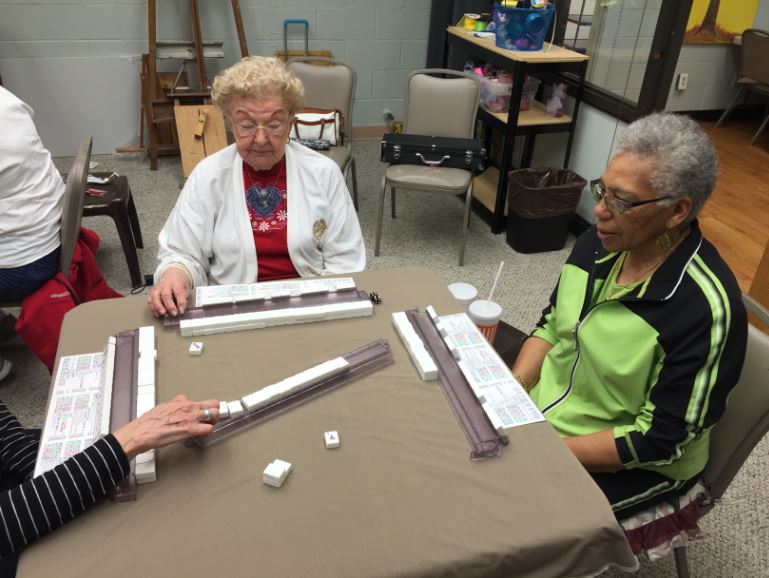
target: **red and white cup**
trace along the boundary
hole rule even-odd
[[[502,312],[501,306],[494,302],[486,300],[476,300],[469,305],[468,312],[469,317],[473,321],[490,344],[493,344]]]

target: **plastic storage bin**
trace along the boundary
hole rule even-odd
[[[510,105],[510,99],[512,87],[512,80],[504,80],[510,76],[508,74],[498,78],[481,77],[482,89],[480,100],[480,104],[487,110],[494,112],[508,112]],[[520,110],[525,111],[531,109],[541,81],[533,77],[527,76],[523,86],[520,104]]]
[[[506,235],[507,243],[516,251],[522,253],[535,253],[562,249],[565,244],[571,219],[587,181],[576,173],[568,169],[552,167],[514,170],[509,173],[507,230]]]
[[[531,51],[541,50],[550,27],[554,12],[554,7],[552,2],[542,9],[506,7],[495,3],[493,19],[495,27],[496,46],[508,50]]]
[[[494,78],[482,77],[482,89],[480,99],[480,103],[485,109],[495,112],[508,112],[510,104],[510,95],[512,87],[512,81],[506,81],[502,79]]]

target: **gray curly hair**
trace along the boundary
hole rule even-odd
[[[252,56],[245,58],[218,74],[214,81],[212,89],[212,99],[221,111],[229,116],[232,104],[237,100],[244,99],[260,100],[265,98],[277,96],[283,98],[288,106],[290,114],[294,114],[302,108],[304,97],[304,88],[300,80],[292,73],[287,70],[283,62],[273,57]]]
[[[714,189],[718,174],[718,160],[716,152],[708,137],[696,122],[685,116],[669,113],[655,113],[639,119],[629,125],[619,136],[614,155],[627,153],[652,159],[654,167],[649,180],[658,196],[669,196],[674,199],[688,197],[692,200],[692,208],[686,222],[693,221]],[[660,201],[660,205],[670,204],[674,201]]]

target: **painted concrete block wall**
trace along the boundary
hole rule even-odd
[[[93,136],[93,154],[112,154],[117,146],[138,143],[138,135],[140,112],[140,90],[129,81],[140,74],[141,62],[138,56],[120,57],[85,57],[9,59],[0,63],[4,86],[33,108],[33,119],[43,142],[54,156],[73,156],[84,136]]]
[[[765,30],[769,30],[769,1],[765,0],[761,0],[754,22],[753,27]]]
[[[666,109],[674,111],[718,110],[726,108],[736,93],[734,85],[738,73],[739,55],[739,47],[735,45],[686,45],[682,47],[668,99]],[[769,30],[769,0],[761,0],[753,24],[754,28]],[[682,71],[689,74],[688,88],[682,92],[676,89],[675,80]]]
[[[309,23],[309,50],[331,50],[336,58],[348,62],[358,70],[358,80],[353,125],[383,125],[382,110],[389,107],[398,118],[402,117],[405,78],[409,72],[425,65],[431,1],[424,0],[239,0],[249,51],[253,55],[270,55],[283,48],[282,24],[285,19],[306,19]],[[82,67],[77,73],[84,77],[99,78],[128,58],[136,58],[147,50],[147,0],[0,0],[0,74],[6,87],[31,105],[47,120],[58,110],[72,110],[82,105],[82,100],[65,101],[53,91],[35,92],[40,80],[26,77],[48,68],[55,69],[60,59],[74,59],[67,64]],[[202,0],[199,5],[203,40],[224,41],[225,59],[207,59],[208,77],[241,58],[230,0]],[[140,88],[138,74],[123,78],[110,78],[114,82],[90,110],[94,126],[83,126],[84,131],[96,132],[95,123],[107,124],[113,116],[136,116],[134,142],[138,141],[138,104]],[[189,2],[185,0],[157,0],[157,39],[162,40],[192,40],[192,29]],[[57,126],[47,126],[39,128],[45,142],[73,141],[61,150],[52,149],[55,154],[70,154],[79,141],[66,137]],[[289,50],[303,50],[302,26],[291,25],[289,29]],[[111,152],[114,147],[130,143],[122,141],[94,143],[94,152]],[[160,70],[178,70],[179,63],[170,61],[159,66]],[[119,109],[110,94],[120,94]],[[34,67],[24,66],[29,59],[38,59]],[[135,95],[126,102],[125,94]]]
[[[666,109],[674,111],[692,111],[725,109],[735,92],[733,84],[737,77],[739,56],[739,47],[735,45],[683,45],[680,54],[667,102]],[[676,81],[681,73],[688,73],[688,88],[684,90],[677,90]]]

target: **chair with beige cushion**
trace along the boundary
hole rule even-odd
[[[741,88],[717,122],[716,127],[720,126],[738,103],[751,90],[769,97],[769,32],[758,29],[748,29],[743,32],[740,50],[739,76],[737,83]],[[769,123],[769,114],[767,114],[750,142],[754,144],[758,136]]]
[[[352,125],[353,105],[356,88],[357,76],[355,69],[342,61],[327,58],[310,56],[293,58],[287,61],[286,67],[302,81],[305,89],[305,106],[309,107],[339,110],[342,114],[342,130],[344,137],[344,145],[330,147],[327,151],[318,151],[335,161],[346,178],[351,175],[353,201],[356,209],[358,208],[357,181],[355,160],[352,154]]]
[[[730,484],[754,448],[769,430],[769,336],[751,323],[748,334],[747,352],[739,382],[729,395],[725,413],[711,431],[709,460],[702,475],[708,494],[707,498],[700,510],[700,517],[708,512],[719,503]],[[769,312],[750,296],[742,295],[746,308],[769,328]],[[685,547],[675,548],[676,567],[680,578],[687,578],[689,574]]]
[[[60,229],[61,247],[59,263],[59,269],[64,275],[68,275],[75,245],[79,236],[80,226],[92,144],[92,137],[87,137],[78,148],[73,164],[66,181],[65,190],[62,201],[62,209]],[[0,302],[0,307],[21,307],[22,301],[10,301],[8,302]]]
[[[404,133],[411,134],[460,138],[473,138],[475,129],[477,108],[482,85],[475,75],[446,69],[425,69],[412,72],[407,81],[405,98]],[[459,265],[463,265],[472,196],[473,172],[463,169],[442,167],[434,168],[418,165],[397,164],[386,167],[381,188],[376,238],[375,255],[379,256],[386,189],[389,184],[391,191],[391,208],[392,218],[396,218],[396,206],[395,189],[400,188],[447,195],[465,195],[465,204],[460,246]]]
[[[699,510],[699,517],[703,516],[719,504],[729,486],[755,447],[769,431],[769,335],[751,323],[748,327],[748,336],[746,354],[739,381],[729,395],[725,412],[710,433],[709,460],[700,478],[707,491],[706,498]],[[743,301],[747,309],[765,328],[769,329],[769,311],[751,296],[743,294]],[[674,549],[678,578],[689,578],[686,548],[681,546]],[[662,518],[659,529],[653,528],[655,522],[650,523],[647,531],[652,537],[665,536],[669,539],[673,537],[671,526]],[[506,361],[512,365],[514,358]],[[656,506],[648,511],[653,512]]]

